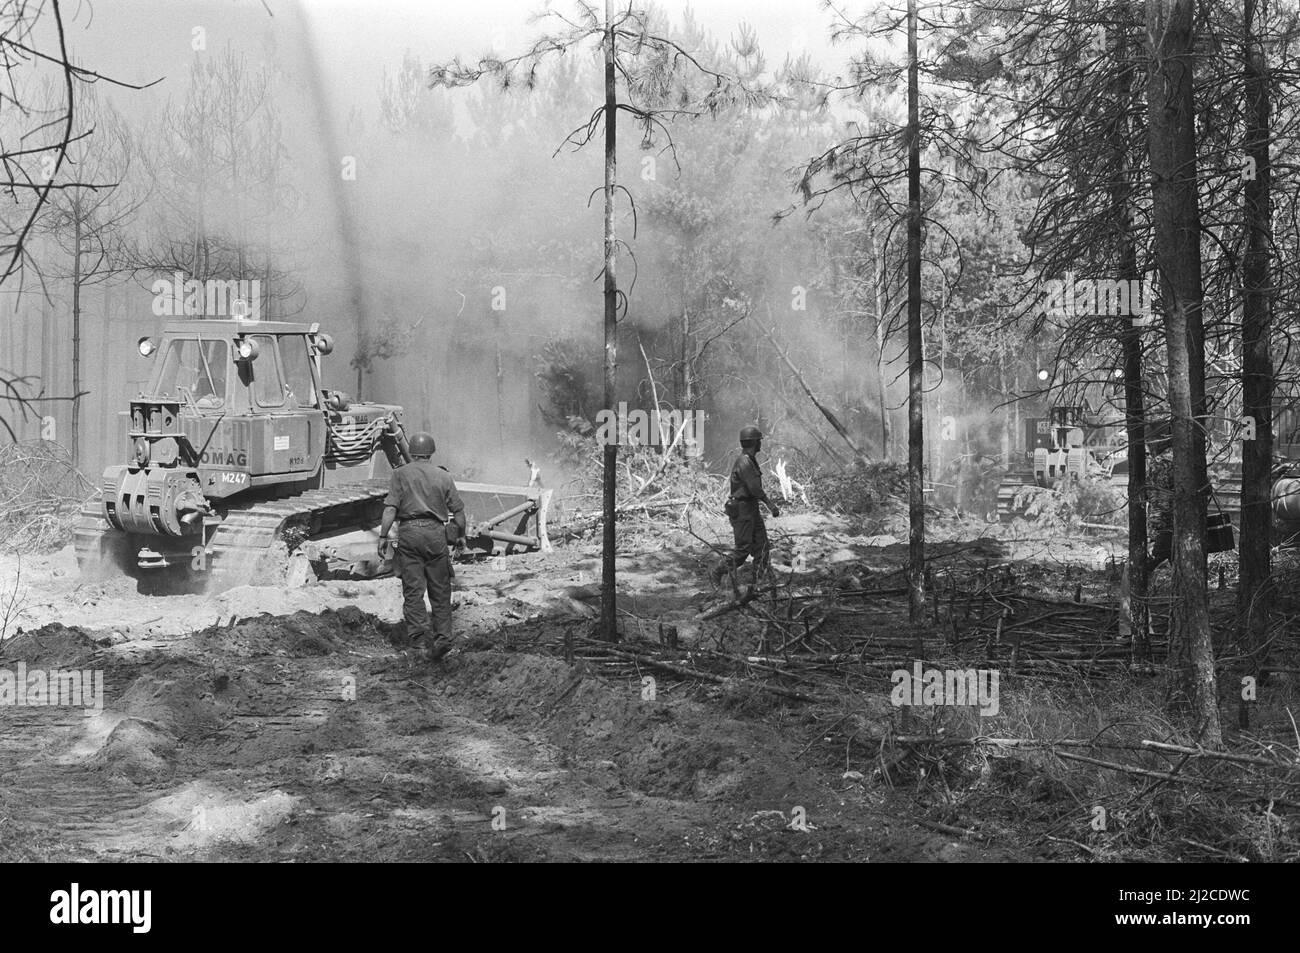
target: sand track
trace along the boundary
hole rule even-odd
[[[919,829],[878,793],[846,788],[839,768],[806,757],[803,748],[817,721],[799,706],[767,706],[750,715],[731,708],[713,686],[665,679],[656,700],[644,700],[639,677],[614,677],[564,663],[558,649],[564,626],[590,626],[594,552],[562,548],[548,556],[525,557],[496,572],[486,564],[462,570],[456,597],[460,648],[437,667],[427,667],[396,648],[397,582],[332,582],[301,589],[240,589],[214,596],[141,596],[127,585],[82,585],[64,553],[25,562],[25,631],[0,643],[0,665],[103,670],[104,709],[1,708],[0,859],[327,860],[989,859],[998,855]],[[681,584],[694,558],[655,542],[622,566],[629,607],[688,627],[707,595]],[[790,829],[796,807],[808,816],[808,830]]]

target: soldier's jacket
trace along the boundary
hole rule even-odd
[[[731,498],[742,502],[752,502],[754,506],[760,501],[766,501],[767,497],[763,489],[761,472],[755,460],[747,453],[741,453],[733,465],[730,476],[730,490]]]
[[[445,524],[454,519],[459,523],[464,523],[464,506],[452,476],[443,468],[435,465],[426,459],[415,459],[392,472],[389,492],[384,505],[396,508],[398,520],[426,517],[432,517]]]

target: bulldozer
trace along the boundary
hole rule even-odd
[[[84,578],[134,577],[146,591],[151,582],[180,577],[210,589],[270,580],[295,584],[331,574],[372,577],[392,570],[375,552],[389,472],[411,460],[401,406],[351,400],[347,394],[323,387],[322,358],[333,350],[332,338],[317,324],[207,317],[168,321],[156,344],[150,336],[138,340],[139,354],[154,361],[148,381],[124,413],[126,462],[106,467],[99,492],[83,505],[73,534],[78,564]],[[546,521],[551,491],[531,483],[527,486],[457,483],[466,505],[468,530],[462,555],[479,556],[550,550]]]
[[[1064,482],[1107,472],[1102,460],[1108,448],[1097,443],[1100,435],[1111,429],[1110,425],[1099,427],[1089,424],[1083,406],[1054,405],[1049,408],[1047,417],[1029,417],[1024,420],[1025,447],[1021,464],[1010,466],[999,484],[997,496],[997,517],[1000,522],[1008,522],[1027,511],[1037,493],[1058,487]]]

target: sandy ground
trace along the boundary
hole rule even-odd
[[[82,583],[70,547],[46,556],[0,556],[0,668],[102,670],[103,710],[33,706],[0,708],[2,859],[493,860],[712,859],[1021,860],[1025,853],[956,839],[914,824],[915,806],[896,791],[864,786],[839,755],[810,749],[826,729],[827,713],[710,684],[665,678],[651,699],[635,666],[568,665],[556,650],[566,630],[585,637],[597,612],[599,560],[595,540],[574,540],[552,552],[459,566],[455,599],[459,647],[438,666],[426,666],[395,647],[401,590],[396,580],[326,581],[299,588],[243,587],[214,595],[145,596],[129,582]],[[660,624],[675,626],[686,646],[702,636],[699,614],[722,599],[704,580],[707,548],[689,534],[633,526],[623,532],[619,575],[625,639],[655,641]],[[896,566],[906,543],[819,515],[792,515],[779,520],[779,562],[862,577]],[[888,718],[884,692],[857,700],[863,721]],[[1086,540],[1053,555],[1083,564],[1097,557]],[[696,533],[720,540],[721,526],[695,525]],[[743,631],[745,622],[735,613],[721,624]]]

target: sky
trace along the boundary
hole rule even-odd
[[[562,0],[473,0],[467,3],[444,0],[94,0],[69,5],[71,49],[83,64],[115,79],[137,83],[161,80],[155,91],[164,95],[181,89],[197,37],[214,50],[230,42],[256,60],[289,64],[310,40],[332,99],[345,112],[353,106],[373,107],[383,69],[394,69],[408,50],[425,62],[447,60],[458,54],[469,59],[492,50],[508,51],[524,47],[541,29],[531,18],[550,7],[563,12],[573,8]],[[831,44],[828,30],[834,16],[817,0],[658,0],[658,4],[675,20],[688,8],[718,38],[730,37],[742,21],[754,27],[770,66],[806,51],[831,75],[841,70],[849,51]]]
[[[424,64],[525,50],[546,27],[532,19],[547,6],[540,0],[63,0],[69,46],[78,64],[119,82],[154,85],[144,93],[99,86],[135,129],[138,144],[166,155],[167,126],[157,120],[165,103],[181,106],[188,92],[191,69],[211,67],[229,46],[255,78],[267,67],[289,173],[316,232],[296,232],[300,220],[274,221],[303,291],[303,311],[335,332],[339,348],[330,373],[331,386],[354,387],[348,363],[357,312],[371,316],[458,315],[457,302],[441,284],[411,276],[409,266],[390,259],[389,248],[410,246],[435,263],[439,246],[469,235],[493,237],[513,204],[439,196],[440,183],[452,180],[472,196],[475,182],[495,186],[502,174],[485,158],[481,169],[439,168],[425,161],[376,160],[377,150],[388,147],[378,109],[382,79],[397,72],[408,53]],[[534,412],[532,356],[545,336],[576,328],[580,309],[559,307],[541,292],[530,298],[521,291],[519,301],[533,301],[538,315],[527,331],[498,336],[496,358],[487,350],[490,335],[396,357],[372,374],[363,395],[408,407],[415,425],[436,425],[453,446],[474,447],[483,427],[498,427],[500,459],[491,458],[495,443],[457,462],[508,475],[542,423]],[[753,28],[770,70],[805,52],[825,74],[841,73],[850,51],[832,46],[828,35],[833,16],[816,0],[657,0],[662,11],[676,22],[689,7],[700,24],[720,42],[729,39],[743,22]],[[665,316],[658,302],[638,300],[637,320],[651,325]],[[446,407],[498,408],[497,415],[447,415]],[[100,395],[92,409],[101,419],[119,404]],[[501,361],[503,352],[511,373],[483,372],[484,361]],[[339,167],[355,158],[362,172],[345,183]],[[788,184],[771,200],[774,209],[791,200]],[[237,203],[211,213],[236,215],[248,210]],[[256,149],[259,127],[248,129],[250,149]],[[555,175],[574,174],[564,157]],[[343,209],[352,209],[357,221],[346,224]],[[560,0],[558,10],[573,10],[571,0]],[[48,16],[39,29],[53,30]]]

